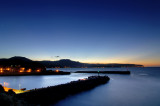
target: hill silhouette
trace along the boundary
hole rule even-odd
[[[120,64],[116,63],[110,64],[96,64],[82,63],[77,61],[73,61],[69,59],[60,59],[62,60],[54,61],[36,61],[38,62],[49,68],[50,67],[58,67],[62,68],[67,67],[74,68],[89,67],[143,67],[143,65],[133,64]]]
[[[18,65],[22,67],[31,68],[35,68],[39,67],[45,69],[46,66],[47,68],[54,67],[58,67],[62,68],[67,67],[74,68],[89,67],[143,67],[143,65],[133,64],[120,64],[116,63],[112,64],[96,64],[82,63],[78,61],[74,61],[69,59],[63,59],[56,61],[34,61],[25,57],[17,56],[13,56],[15,57],[12,57],[8,59],[5,58],[1,59],[0,60],[0,66],[18,66]]]
[[[25,57],[15,56],[13,57],[12,57],[8,59],[5,58],[1,59],[0,60],[0,66],[3,67],[22,67],[36,69],[36,68],[40,68],[44,70],[45,70],[45,66],[42,64],[38,62],[34,61],[31,60]]]
[[[81,63],[77,61],[73,61],[69,59],[62,59],[58,61],[36,61],[46,66],[47,67],[82,67],[86,64]]]

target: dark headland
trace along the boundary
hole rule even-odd
[[[16,56],[8,59],[0,59],[0,76],[19,76],[34,75],[67,75],[71,73],[69,72],[65,72],[57,70],[49,70],[51,71],[47,70],[49,71],[46,70],[46,66],[45,66],[42,64],[38,62],[30,60],[30,59],[23,57]]]

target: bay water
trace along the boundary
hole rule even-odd
[[[109,82],[105,84],[96,87],[88,91],[85,91],[68,97],[63,100],[59,101],[58,103],[53,105],[60,106],[160,106],[160,67],[140,67],[138,68],[129,68],[130,72],[131,70],[131,75],[113,74],[99,74],[102,75],[107,75],[111,78]],[[26,88],[27,90],[36,88],[40,88],[50,86],[61,84],[87,77],[92,75],[96,75],[98,74],[84,73],[71,73],[71,75],[54,75],[32,76],[1,76],[0,79],[0,83],[10,88],[18,89],[22,88]],[[58,70],[65,71],[73,72],[78,71],[119,71],[126,70],[126,68],[61,68]],[[55,70],[57,69],[53,69],[51,70]]]

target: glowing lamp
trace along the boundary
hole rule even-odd
[[[40,72],[39,68],[37,71],[38,72]]]
[[[80,79],[81,81],[86,80],[85,77],[84,79]]]
[[[26,69],[24,68],[20,68],[20,70],[24,71]]]
[[[5,69],[9,71],[10,69],[11,68],[7,68]]]
[[[59,72],[59,70],[54,71],[57,72]]]
[[[31,72],[31,69],[28,69],[27,72]]]
[[[3,68],[0,68],[0,71],[3,71]]]
[[[20,70],[19,72],[23,72],[25,71]]]

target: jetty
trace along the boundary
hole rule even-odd
[[[130,71],[77,71],[74,73],[98,73],[111,74],[130,74]]]
[[[56,103],[56,102],[65,98],[70,95],[73,95],[77,93],[91,89],[99,85],[107,83],[110,79],[108,76],[90,76],[90,77],[82,79],[80,79],[76,81],[72,81],[68,83],[54,86],[49,86],[44,88],[34,89],[33,89],[28,92],[20,93],[21,94],[16,94],[17,97],[23,99],[29,103],[31,104],[40,105],[47,105]]]

